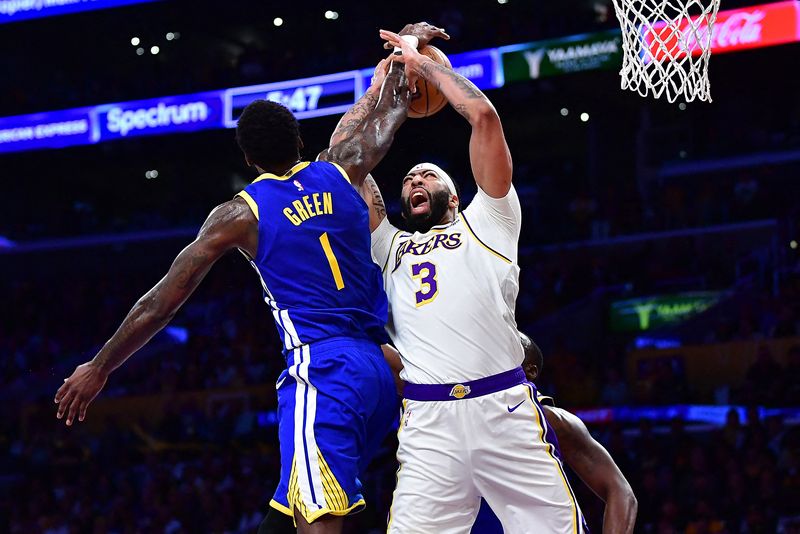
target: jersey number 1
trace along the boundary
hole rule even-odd
[[[337,290],[341,290],[345,287],[339,265],[331,247],[327,232],[326,232],[318,237],[329,264],[336,286]]]

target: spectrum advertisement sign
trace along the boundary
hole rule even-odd
[[[221,127],[223,113],[223,105],[220,91],[209,92],[97,106],[93,111],[93,138],[95,142],[146,135],[196,131]]]
[[[47,17],[79,12],[117,7],[133,4],[152,2],[157,0],[0,0],[0,24],[20,21],[30,19]]]
[[[710,35],[712,55],[716,54],[748,49],[771,46],[800,41],[800,1],[787,1],[719,12]],[[699,18],[694,17],[680,22],[677,28],[660,21],[649,28],[643,26],[642,31],[643,38],[650,52],[648,60],[662,61],[684,57],[690,52],[694,56],[702,53],[700,43],[709,43],[709,29],[707,24],[700,24],[695,33],[690,30],[690,24]],[[656,38],[665,42],[663,47],[656,42]]]

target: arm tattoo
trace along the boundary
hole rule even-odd
[[[379,218],[379,220],[383,220],[387,215],[386,207],[379,188],[374,179],[370,176],[368,176],[364,185],[369,188],[372,199],[371,208]]]
[[[469,114],[467,106],[464,104],[461,103],[453,105],[454,109],[468,121],[470,120],[470,114]]]
[[[332,139],[345,139],[352,135],[362,122],[367,115],[374,109],[378,101],[378,96],[370,93],[366,92],[341,119],[332,136]]]
[[[248,232],[253,231],[250,209],[243,202],[235,200],[221,205],[211,213],[198,234],[198,238],[178,255],[166,276],[141,298],[130,311],[117,331],[94,358],[94,364],[109,372],[118,367],[163,328],[200,283],[216,260],[233,247],[248,247]]]
[[[352,184],[360,191],[366,191],[362,186],[367,174],[383,159],[393,141],[395,133],[406,118],[410,91],[407,86],[407,81],[402,65],[397,63],[391,67],[381,90],[381,94],[375,107],[369,111],[350,137],[334,143],[329,150],[326,159],[338,163],[343,166],[350,176]]]
[[[178,288],[185,290],[195,287],[199,283],[198,278],[205,273],[203,271],[203,266],[207,264],[209,260],[207,254],[199,250],[184,261],[179,267],[180,269],[176,275],[176,283]]]
[[[424,61],[420,67],[422,74],[426,79],[431,80],[434,71],[439,72],[450,78],[463,95],[470,99],[485,98],[485,95],[470,81],[464,77],[458,74],[452,69],[438,63],[431,61]],[[439,90],[441,90],[441,82],[437,80],[433,80]]]

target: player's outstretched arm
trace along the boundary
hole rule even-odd
[[[544,406],[546,418],[555,431],[558,438],[563,459],[594,493],[606,503],[603,528],[603,534],[629,534],[633,532],[638,508],[638,504],[630,485],[606,449],[592,437],[584,423],[573,414],[561,409]]]
[[[362,97],[343,115],[333,133],[328,146],[332,147],[346,140],[354,134],[362,125],[367,116],[373,111],[378,103],[386,76],[392,61],[388,58],[382,60],[377,66],[371,81],[370,86]],[[360,186],[355,187],[369,208],[370,220],[370,231],[374,231],[386,217],[386,208],[379,187],[371,174],[367,174]],[[412,35],[416,37],[420,46],[424,46],[435,38],[450,39],[449,35],[441,28],[436,27],[425,22],[408,24],[401,30],[400,35]],[[320,155],[320,159],[327,159],[328,150]]]
[[[473,174],[478,186],[491,197],[498,198],[506,197],[510,189],[512,177],[512,160],[505,138],[500,118],[491,102],[472,82],[457,73],[452,69],[438,63],[416,51],[410,44],[392,32],[381,30],[381,37],[393,45],[401,47],[402,51],[401,61],[406,63],[408,70],[434,84],[443,93],[455,110],[465,117],[472,127],[472,133],[470,141],[470,158]]]
[[[364,120],[376,106],[378,102],[382,85],[390,62],[389,59],[382,59],[376,67],[369,87],[361,97],[340,119],[330,139],[329,146],[333,146],[345,140],[355,132]]]
[[[364,94],[341,118],[330,139],[329,146],[333,146],[351,136],[361,124],[366,116],[374,109],[378,101],[382,85],[391,61],[387,58],[380,61],[376,67],[369,87]],[[449,40],[449,36],[443,29],[424,22],[407,24],[398,35],[411,35],[417,38],[419,48],[426,45],[432,40],[438,38]],[[391,49],[390,43],[385,43],[385,48]]]
[[[406,119],[409,100],[409,91],[403,67],[392,62],[381,89],[378,101],[374,109],[367,114],[351,135],[332,146],[320,155],[319,159],[337,163],[345,169],[354,187],[360,189],[367,175],[382,159],[386,154],[393,141],[395,133]]]
[[[370,115],[377,105],[382,87],[391,61],[385,58],[376,67],[370,86],[362,97],[343,115],[334,131],[330,140],[330,147],[339,144],[351,137],[361,126],[365,118]],[[356,189],[369,208],[369,223],[371,232],[375,230],[386,217],[386,208],[379,188],[372,175],[368,173],[361,184]],[[329,150],[320,154],[320,159],[326,160]]]
[[[87,408],[103,387],[109,374],[121,365],[167,324],[204,278],[213,264],[230,249],[240,248],[254,257],[257,247],[257,221],[245,201],[237,198],[219,206],[212,211],[193,242],[180,252],[164,277],[134,305],[118,329],[92,360],[79,366],[56,393],[55,401],[58,405],[57,418],[66,417],[66,424],[70,427],[77,415],[80,422],[84,420]]]

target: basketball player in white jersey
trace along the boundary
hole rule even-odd
[[[388,330],[403,358],[404,410],[400,425],[398,457],[400,468],[390,516],[389,533],[427,533],[448,534],[469,533],[483,496],[496,513],[507,533],[583,533],[583,517],[549,439],[552,435],[534,393],[524,384],[523,355],[514,318],[519,272],[517,261],[521,207],[512,183],[512,163],[498,114],[484,94],[462,76],[424,56],[396,33],[381,31],[382,38],[399,49],[408,75],[435,84],[473,128],[468,152],[479,193],[462,212],[454,182],[442,168],[426,162],[412,167],[404,178],[401,199],[406,232],[389,224],[380,192],[370,176],[360,191],[371,211],[373,257],[382,269],[390,307]],[[403,30],[415,36],[422,25],[414,25]],[[352,123],[353,114],[347,114],[339,125]]]

